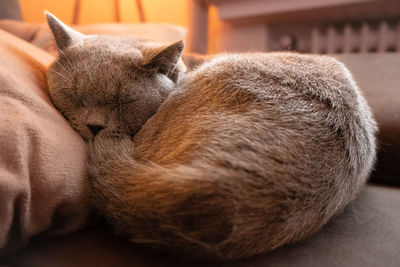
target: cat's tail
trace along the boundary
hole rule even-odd
[[[268,200],[268,195],[274,195],[267,189],[261,188],[255,183],[246,184],[239,182],[255,180],[245,176],[251,174],[229,169],[208,166],[203,163],[194,163],[190,166],[175,165],[163,166],[135,161],[131,158],[125,157],[121,154],[118,159],[112,159],[113,165],[107,164],[100,166],[89,165],[89,172],[93,187],[93,193],[96,206],[116,229],[121,234],[128,237],[132,242],[158,249],[162,251],[179,254],[189,259],[236,259],[250,256],[268,251],[285,243],[290,239],[294,240],[302,237],[297,233],[297,229],[288,227],[284,229],[285,223],[273,220],[280,219],[267,214],[286,213],[280,201]],[[102,158],[111,156],[103,153]],[[271,191],[276,189],[271,186]]]
[[[217,247],[218,243],[223,242],[228,239],[233,230],[233,223],[231,219],[235,210],[235,205],[230,193],[224,191],[225,186],[217,185],[217,181],[208,181],[200,175],[199,171],[183,166],[167,168],[156,165],[138,163],[132,160],[118,163],[118,168],[98,179],[93,179],[95,199],[97,199],[97,206],[119,233],[129,237],[132,242],[153,247],[162,251],[183,254],[190,258],[223,258],[227,257],[219,254]]]

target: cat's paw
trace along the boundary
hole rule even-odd
[[[105,137],[97,137],[93,140],[89,141],[88,146],[88,162],[89,166],[93,165],[98,166],[106,166],[115,162],[121,159],[128,159],[132,158],[133,142],[129,136],[122,138],[115,138],[111,136]]]
[[[89,178],[94,179],[100,177],[107,177],[109,172],[112,172],[116,168],[118,168],[119,163],[129,161],[132,159],[133,142],[130,137],[127,136],[123,138],[115,138],[111,136],[101,137],[97,137],[93,140],[89,141],[88,146],[88,174]]]

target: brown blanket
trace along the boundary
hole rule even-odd
[[[44,234],[48,235],[72,232],[82,228],[89,219],[89,211],[85,170],[86,153],[84,143],[78,134],[72,129],[64,118],[52,105],[47,92],[45,76],[46,68],[54,59],[51,55],[12,35],[0,30],[0,188],[0,254],[19,247],[28,242],[30,238],[39,234]]]

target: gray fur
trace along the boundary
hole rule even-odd
[[[116,137],[127,132],[131,135],[135,134],[140,128],[155,112],[168,95],[174,88],[178,73],[182,68],[178,61],[183,48],[183,42],[181,41],[166,46],[162,44],[130,37],[123,37],[119,38],[104,36],[85,36],[72,30],[48,13],[47,18],[58,44],[70,44],[59,47],[60,57],[49,70],[48,83],[51,90],[52,101],[69,120],[74,128],[87,140],[94,138],[87,125],[96,125],[107,129],[100,132],[100,135],[112,135]]]
[[[142,68],[149,62],[145,54],[158,54],[160,50],[154,43],[125,37],[115,38],[88,36],[85,40],[62,49],[61,56],[48,72],[50,94],[54,103],[83,137],[89,141],[89,160],[88,169],[93,189],[93,201],[100,212],[115,226],[116,230],[134,242],[194,259],[237,259],[269,251],[278,247],[304,238],[317,231],[334,215],[338,213],[355,197],[371,171],[375,157],[375,137],[376,125],[369,108],[346,67],[335,59],[328,57],[286,53],[230,54],[201,59],[197,58],[189,62],[193,70],[180,75],[178,80],[167,76],[168,71],[158,71],[166,65],[151,68],[152,72]],[[105,127],[94,139],[86,125],[91,113],[93,120]],[[180,47],[169,50],[176,56],[168,57],[174,67],[181,52]],[[150,49],[156,49],[156,53],[146,53]],[[130,136],[136,134],[133,141]]]

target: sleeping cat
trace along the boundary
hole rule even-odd
[[[375,138],[376,124],[366,103],[348,70],[334,58],[288,53],[259,53],[218,55],[207,60],[192,58],[189,71],[185,72],[180,60],[183,45],[181,41],[167,46],[131,37],[86,36],[72,30],[50,14],[46,15],[60,51],[60,57],[48,71],[48,83],[52,101],[88,143],[88,172],[92,187],[93,203],[115,228],[133,242],[194,259],[236,259],[267,252],[285,244],[302,239],[317,231],[334,215],[338,213],[355,197],[371,171],[375,157]]]

